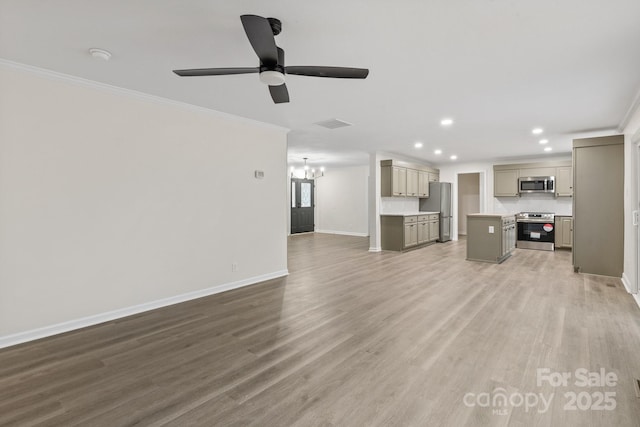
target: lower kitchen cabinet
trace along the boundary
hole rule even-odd
[[[484,214],[469,214],[467,218],[467,260],[476,261],[481,261],[495,263],[501,263],[510,256],[512,251],[515,247],[516,233],[515,234],[516,224],[514,215]]]
[[[381,244],[383,250],[389,250],[400,251],[409,249],[434,242],[439,238],[439,214],[414,215],[381,215]]]
[[[573,217],[569,216],[555,216],[555,248],[565,248],[570,249],[572,248],[573,234]]]

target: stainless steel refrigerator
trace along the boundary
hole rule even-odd
[[[451,183],[445,182],[429,182],[429,197],[425,199],[420,199],[420,211],[426,211],[439,212],[440,216],[439,237],[438,241],[443,242],[451,240],[452,206],[451,187]]]

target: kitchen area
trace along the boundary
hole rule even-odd
[[[559,250],[570,251],[574,271],[618,277],[622,276],[623,242],[623,151],[624,139],[620,134],[606,137],[574,139],[572,156],[557,157],[553,160],[503,164],[487,164],[434,167],[390,159],[377,159],[380,172],[379,202],[380,250],[407,251],[434,244],[458,239],[458,220],[466,220],[466,259],[471,262],[504,263],[515,250],[555,251]],[[475,212],[457,212],[458,175],[479,172],[483,202]]]
[[[428,166],[390,159],[380,161],[381,191],[382,210],[380,214],[381,244],[382,250],[403,251],[413,249],[438,242],[446,242],[451,240],[452,207],[451,189],[451,183],[439,182],[439,170]]]
[[[521,164],[494,165],[494,198],[507,213],[497,214],[474,213],[466,215],[467,225],[467,260],[500,263],[506,260],[515,248],[550,251],[561,248],[569,250],[572,246],[573,219],[571,212],[571,199],[573,195],[572,170],[571,161]],[[522,209],[530,206],[532,210],[522,211]]]
[[[467,215],[467,260],[500,263],[506,261],[514,249],[546,251],[571,250],[573,271],[608,276],[621,277],[623,269],[623,170],[623,138],[620,134],[611,136],[577,139],[573,141],[572,159],[546,162],[493,165],[493,214],[480,213]]]

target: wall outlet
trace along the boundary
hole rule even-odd
[[[491,234],[493,234],[495,232],[494,227],[495,226],[489,226],[488,228],[488,232]]]
[[[237,272],[238,270],[238,264],[235,262],[233,262],[231,268],[232,272]]]

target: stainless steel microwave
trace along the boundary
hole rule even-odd
[[[518,180],[518,187],[519,193],[555,193],[555,176],[540,176],[538,177],[520,177]]]

